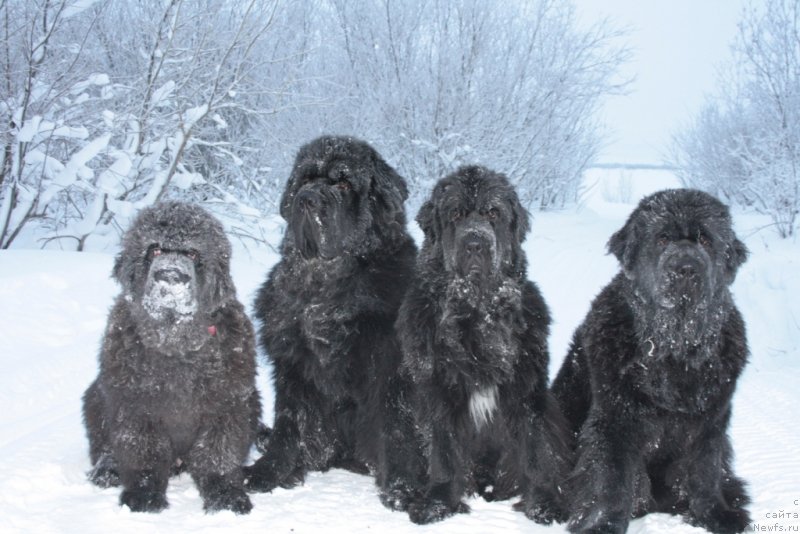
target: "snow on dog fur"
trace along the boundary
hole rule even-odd
[[[256,367],[253,328],[235,294],[229,271],[231,247],[220,223],[200,207],[170,201],[142,210],[125,236],[112,273],[123,289],[110,312],[100,354],[100,373],[85,393],[83,411],[90,444],[91,481],[102,487],[122,485],[120,503],[134,511],[157,512],[167,507],[166,490],[170,472],[186,469],[195,480],[207,511],[228,509],[238,513],[248,513],[253,506],[243,489],[242,465],[254,440],[260,414],[260,398],[255,386]]]
[[[702,191],[677,189],[660,191],[643,199],[620,230],[610,238],[607,249],[617,257],[622,269],[595,299],[582,325],[575,332],[570,350],[552,387],[579,440],[577,464],[568,483],[571,502],[570,531],[624,533],[631,519],[654,511],[682,515],[688,522],[716,533],[742,532],[751,520],[744,507],[749,501],[742,481],[734,475],[728,427],[731,416],[731,399],[748,356],[744,322],[729,292],[737,271],[748,255],[746,247],[735,235],[727,206]]]
[[[425,234],[415,277],[401,307],[397,326],[404,353],[404,368],[414,380],[413,410],[426,441],[428,472],[416,482],[422,496],[408,508],[411,521],[427,524],[469,509],[461,498],[476,491],[487,500],[503,500],[522,493],[522,501],[515,506],[530,518],[544,524],[564,518],[557,482],[568,463],[569,448],[566,426],[547,390],[549,312],[537,287],[527,279],[526,260],[521,245],[529,228],[528,215],[506,177],[482,167],[464,167],[439,181],[416,218]]]
[[[416,453],[411,422],[398,407],[398,399],[405,387],[398,372],[401,356],[393,327],[402,296],[412,271],[416,248],[406,231],[404,202],[408,194],[405,181],[371,146],[355,138],[324,136],[300,147],[281,202],[281,214],[287,222],[281,257],[258,292],[255,307],[261,345],[274,368],[275,424],[262,457],[247,469],[247,489],[263,492],[304,482],[307,472],[340,467],[363,473],[375,472],[384,505],[402,510],[408,503],[407,483],[399,477],[398,465],[421,464],[421,453]]]

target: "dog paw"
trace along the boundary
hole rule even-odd
[[[89,481],[101,488],[105,488],[116,487],[120,485],[120,479],[119,474],[115,468],[102,465],[98,465],[88,473],[87,477]]]
[[[243,468],[244,476],[244,487],[247,491],[252,492],[265,493],[270,492],[279,485],[274,473],[271,469],[261,469],[255,466],[246,466]]]
[[[168,503],[165,493],[161,492],[145,490],[124,490],[120,496],[120,505],[128,507],[132,512],[145,512],[156,513],[168,508]]]
[[[414,493],[407,483],[398,480],[381,489],[379,497],[383,505],[394,511],[406,511],[414,500],[415,491]]]
[[[731,509],[719,507],[712,508],[700,515],[690,515],[687,521],[692,525],[704,528],[710,532],[717,534],[734,534],[743,532],[751,522],[750,514],[745,510],[740,508],[735,508]]]
[[[470,509],[466,504],[460,501],[454,506],[438,499],[436,500],[431,500],[421,503],[415,503],[408,506],[408,513],[411,521],[416,524],[427,524],[437,522],[442,520],[457,513],[469,513]]]
[[[88,480],[99,487],[104,488],[115,487],[121,485],[117,464],[110,454],[104,452],[94,465],[91,471],[87,475]]]
[[[546,525],[550,525],[554,522],[561,523],[567,520],[567,516],[561,508],[551,501],[539,502],[530,502],[525,499],[513,505],[514,510],[524,513],[527,518],[539,524]]]
[[[567,526],[568,532],[584,534],[624,534],[627,530],[629,520],[624,513],[612,512],[600,509],[595,509],[571,518]]]
[[[263,455],[266,453],[272,434],[272,429],[266,426],[267,425],[260,424],[258,429],[256,438],[255,443],[256,450]]]
[[[232,487],[220,488],[212,494],[206,497],[204,501],[204,510],[209,513],[212,513],[224,510],[229,510],[240,515],[248,514],[252,510],[253,506],[248,496],[243,489]]]

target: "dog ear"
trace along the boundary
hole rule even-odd
[[[372,158],[373,162],[371,175],[371,187],[369,195],[371,201],[376,201],[381,204],[378,209],[373,211],[373,215],[380,217],[379,226],[383,228],[391,228],[398,224],[404,229],[406,220],[404,202],[408,198],[409,192],[405,179],[398,173],[376,153],[373,151]]]
[[[147,225],[152,209],[144,208],[135,217],[124,234],[120,244],[120,250],[117,255],[112,270],[112,276],[120,285],[125,293],[131,295],[136,292],[137,277],[142,276],[142,272],[147,272],[147,248],[146,237],[141,235],[140,228]]]
[[[283,219],[288,222],[291,217],[291,211],[293,202],[303,178],[309,173],[318,167],[314,162],[318,160],[322,161],[324,154],[314,154],[315,148],[319,148],[321,141],[317,140],[302,146],[298,150],[289,176],[285,184],[284,190],[280,200],[279,211]]]
[[[431,199],[428,199],[420,208],[416,217],[416,221],[425,235],[425,237],[433,242],[438,241],[439,236],[438,227],[436,219],[436,209]]]
[[[209,215],[210,218],[203,229],[203,241],[195,247],[200,251],[196,266],[202,279],[199,296],[205,310],[216,310],[236,296],[235,286],[232,279],[230,269],[230,262],[232,254],[232,246],[220,222]]]
[[[512,229],[517,243],[520,244],[524,241],[526,235],[530,229],[530,216],[528,211],[521,203],[516,193],[514,191],[512,199],[512,210],[513,214],[512,223]]]
[[[235,289],[230,274],[229,262],[224,258],[215,258],[213,264],[207,265],[205,276],[205,284],[202,290],[201,300],[204,305],[204,309],[211,310],[215,310],[231,299],[235,297]]]
[[[112,276],[121,286],[126,294],[132,290],[135,273],[135,267],[133,263],[126,258],[126,250],[124,247],[116,257],[112,271]]]
[[[729,277],[729,283],[732,283],[740,266],[748,259],[749,251],[744,243],[737,238],[734,238],[725,251],[725,263],[726,271]]]
[[[632,214],[623,227],[612,235],[607,244],[607,248],[608,252],[616,256],[624,272],[628,274],[633,271],[635,260],[638,253],[638,249],[636,243],[640,242],[637,236],[638,232],[634,218],[634,214]]]
[[[288,180],[285,187],[280,201],[279,210],[281,217],[288,222],[291,216],[291,209],[294,198],[297,191],[296,184],[295,173],[293,170]]]

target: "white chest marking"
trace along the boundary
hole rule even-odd
[[[472,393],[469,403],[469,408],[471,417],[477,428],[480,428],[492,420],[494,411],[497,406],[497,385],[492,385],[479,390]]]

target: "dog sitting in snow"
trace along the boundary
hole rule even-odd
[[[569,445],[566,425],[548,394],[548,340],[549,312],[537,287],[526,278],[526,260],[521,244],[529,228],[528,215],[505,177],[482,167],[464,167],[439,182],[416,218],[425,235],[414,279],[400,309],[397,328],[404,354],[403,367],[414,381],[414,410],[427,452],[428,470],[424,480],[418,480],[422,497],[407,508],[412,521],[426,524],[469,509],[461,499],[466,494],[477,492],[487,500],[504,500],[522,492],[522,500],[516,507],[532,519],[544,524],[563,519],[561,496],[557,488],[557,478],[568,466]]]
[[[743,532],[751,522],[746,506],[749,501],[744,482],[733,473],[732,446],[727,433],[737,380],[745,366],[748,354],[745,326],[729,289],[748,251],[735,234],[728,208],[709,194],[697,190],[679,189],[658,192],[642,199],[623,227],[610,238],[607,249],[619,259],[621,270],[595,299],[582,325],[576,330],[569,352],[553,385],[553,391],[578,438],[577,463],[565,486],[570,496],[570,532],[626,533],[630,519],[654,512],[681,515],[689,523],[716,533]]]
[[[290,488],[303,482],[308,472],[340,468],[375,475],[382,503],[393,509],[405,509],[410,497],[404,471],[421,472],[422,457],[409,437],[413,432],[413,420],[397,408],[406,386],[398,372],[402,356],[393,330],[397,312],[414,265],[416,248],[406,229],[404,202],[408,195],[406,182],[368,143],[351,137],[321,136],[300,148],[281,201],[281,213],[288,225],[281,248],[282,256],[257,294],[255,306],[260,342],[272,367],[275,392],[275,423],[260,460],[246,468],[246,488],[264,493],[278,487]]]
[[[102,487],[123,485],[120,502],[134,511],[157,512],[167,507],[166,490],[171,471],[187,469],[197,484],[206,511],[229,510],[242,514],[250,512],[252,505],[243,488],[242,465],[255,438],[261,407],[255,384],[256,368],[253,328],[235,294],[229,271],[231,246],[219,222],[198,206],[170,202],[142,210],[125,236],[112,273],[123,289],[112,308],[99,356],[99,375],[84,394],[83,414],[89,440],[91,464],[90,481]]]

